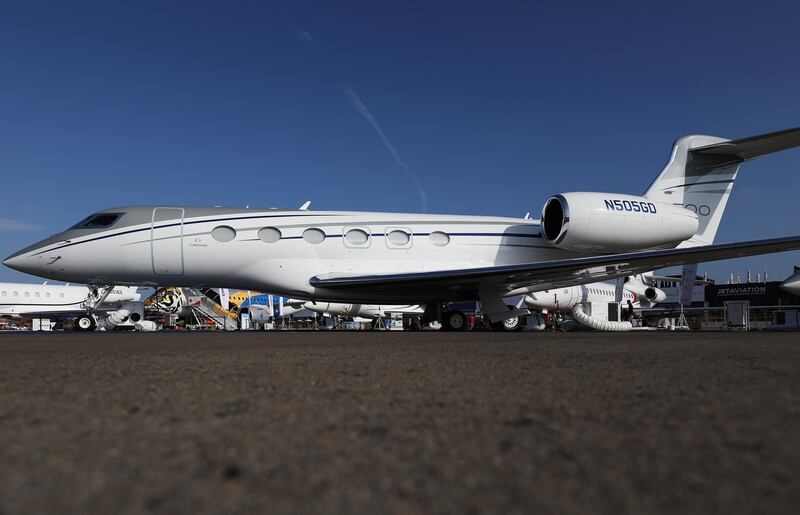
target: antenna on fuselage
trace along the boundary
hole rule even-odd
[[[311,201],[309,200],[305,202],[299,207],[300,212],[301,211],[307,211],[311,203]]]

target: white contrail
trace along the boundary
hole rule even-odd
[[[348,87],[342,85],[342,89],[354,107],[369,123],[380,138],[395,164],[402,168],[406,176],[411,180],[419,195],[423,212],[427,212],[427,195],[416,176],[410,172],[408,165],[404,162],[396,149],[389,140],[375,118],[370,112],[367,107],[356,92]]]
[[[0,217],[0,231],[36,231],[41,230],[44,228],[39,225],[21,221],[16,220],[8,218]]]
[[[312,42],[313,38],[311,34],[308,30],[304,29],[298,29],[294,31],[294,35],[297,40],[304,42]]]

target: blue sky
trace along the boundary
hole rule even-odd
[[[641,194],[666,162],[673,140],[684,134],[701,133],[737,138],[800,125],[800,3],[783,2],[735,5],[731,2],[536,3],[532,2],[318,2],[31,2],[5,2],[0,8],[0,252],[2,256],[64,228],[96,209],[127,204],[171,204],[296,207],[309,198],[316,209],[374,210],[522,216],[526,212],[538,213],[548,196],[562,191],[589,190]],[[792,150],[744,164],[717,238],[721,242],[799,234],[800,204],[797,199],[800,150]],[[783,278],[800,259],[800,252],[703,265],[712,277],[766,268],[773,279]],[[36,280],[2,267],[1,281]]]

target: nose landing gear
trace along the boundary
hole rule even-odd
[[[92,314],[96,307],[104,302],[113,291],[115,285],[105,285],[98,288],[95,286],[91,287],[90,292],[82,304],[82,307],[88,312],[80,316],[75,319],[75,328],[79,331],[92,331],[96,329],[97,325],[96,319]]]
[[[95,309],[99,304],[103,303],[113,290],[115,285],[106,285],[99,288],[97,287],[92,287],[90,292],[86,299],[83,303],[83,307],[89,311]]]
[[[75,328],[79,331],[93,331],[96,327],[96,322],[93,316],[89,314],[85,314],[80,316],[75,319]]]

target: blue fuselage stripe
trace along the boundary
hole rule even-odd
[[[222,222],[227,221],[251,219],[272,218],[302,217],[313,216],[336,216],[334,215],[271,215],[253,216],[203,220],[183,221],[179,223],[173,223],[156,226],[152,226],[111,234],[100,236],[90,239],[71,243],[52,249],[40,252],[34,255],[58,250],[75,245],[85,243],[97,241],[112,237],[157,229],[203,223]]]
[[[41,251],[33,255],[38,255],[43,253],[56,251],[79,244],[97,241],[117,236],[126,235],[144,231],[204,223],[214,223],[238,220],[273,218],[306,217],[313,216],[340,216],[338,215],[302,214],[300,215],[272,215],[248,216],[203,220],[195,220],[164,224],[164,225],[144,227],[112,234],[108,234],[77,242],[73,242],[51,249]],[[541,234],[525,233],[484,233],[466,232],[464,233],[449,233],[450,236],[460,236],[481,237],[479,236],[498,237],[541,238]],[[282,240],[302,239],[302,236],[282,237]],[[432,233],[426,232],[424,233],[413,233],[414,236],[428,236]],[[326,234],[328,238],[342,237],[342,234]],[[383,233],[374,233],[371,235],[379,237],[384,235]]]

